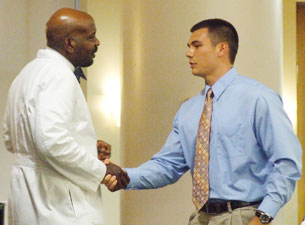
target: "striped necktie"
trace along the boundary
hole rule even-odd
[[[193,196],[192,200],[198,212],[208,200],[209,196],[209,150],[210,132],[212,112],[213,97],[213,93],[211,87],[207,93],[202,114],[200,120],[198,129],[198,133],[196,143],[196,152],[194,165],[193,180]]]

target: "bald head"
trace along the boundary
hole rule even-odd
[[[62,8],[53,14],[48,21],[46,25],[46,29],[47,45],[51,48],[56,50],[63,55],[75,66],[90,66],[93,62],[94,53],[97,51],[97,46],[99,45],[99,41],[95,36],[96,30],[93,18],[85,12],[68,8]]]
[[[61,50],[63,46],[65,38],[70,37],[77,33],[85,32],[83,24],[89,21],[93,21],[92,17],[86,13],[81,11],[68,8],[62,8],[54,13],[47,22],[46,26],[46,30],[47,44],[48,46],[57,50]]]

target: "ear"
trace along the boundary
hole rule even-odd
[[[66,37],[68,38],[65,38],[64,42],[64,46],[65,50],[69,53],[73,53],[75,49],[76,43],[73,39],[69,37],[70,38]]]
[[[223,57],[227,55],[229,58],[229,46],[227,42],[219,42],[221,43],[217,44],[216,49],[218,53],[219,58],[220,57]]]

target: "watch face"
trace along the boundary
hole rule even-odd
[[[267,215],[261,215],[260,220],[262,223],[269,223],[271,220],[271,218]]]
[[[272,217],[265,213],[261,211],[257,211],[255,215],[257,216],[262,224],[267,224],[271,222],[272,221]]]

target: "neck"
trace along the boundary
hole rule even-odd
[[[78,66],[74,65],[72,58],[71,60],[71,58],[70,54],[66,51],[63,49],[59,47],[53,46],[48,44],[48,47],[56,51],[65,57],[68,61],[72,63],[72,64],[75,68]]]
[[[211,87],[223,76],[234,66],[230,64],[231,65],[227,65],[220,67],[218,67],[214,72],[210,74],[205,76],[204,78],[206,83]]]

